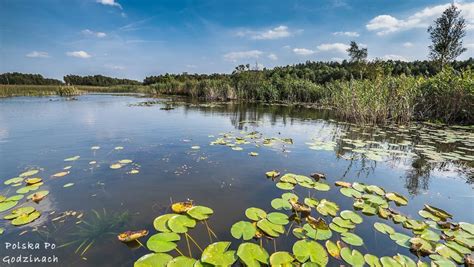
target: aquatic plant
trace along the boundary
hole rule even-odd
[[[154,266],[193,266],[230,266],[239,261],[246,266],[258,266],[262,265],[281,266],[297,265],[310,266],[326,266],[329,262],[329,256],[353,266],[362,266],[366,264],[370,266],[427,266],[425,255],[430,260],[433,266],[453,266],[471,262],[473,258],[469,255],[474,249],[474,225],[466,222],[452,222],[452,215],[441,209],[428,205],[418,212],[422,219],[413,219],[391,208],[391,202],[396,206],[408,205],[408,200],[401,194],[388,191],[378,186],[339,181],[335,183],[344,195],[354,200],[354,210],[341,210],[337,204],[326,199],[318,199],[308,196],[301,202],[294,188],[299,187],[311,190],[326,190],[326,187],[320,188],[325,176],[320,175],[315,179],[302,175],[287,173],[280,178],[275,185],[284,190],[292,190],[273,200],[271,205],[279,212],[269,212],[257,207],[250,207],[244,213],[249,221],[241,221],[234,223],[230,230],[232,237],[245,241],[238,245],[237,251],[231,250],[232,242],[221,241],[210,244],[203,249],[200,257],[194,259],[189,248],[188,230],[195,227],[198,221],[207,220],[213,213],[209,207],[197,206],[190,202],[179,202],[172,205],[173,213],[164,214],[156,218],[153,224],[158,233],[149,238],[146,245],[152,252],[138,259],[135,263],[135,267]],[[412,232],[411,236],[403,233],[399,233],[386,223],[377,221],[373,227],[377,231],[393,240],[397,245],[408,248],[418,257],[417,263],[409,256],[400,254],[380,257],[369,253],[363,253],[364,239],[354,232],[358,225],[364,223],[363,216],[374,216],[379,215],[381,220],[400,224]],[[298,239],[293,244],[291,252],[277,250],[275,240],[290,232]],[[186,256],[178,249],[177,242],[181,239],[180,234],[185,234],[190,255]],[[263,244],[263,240],[273,241],[274,252],[270,254]],[[174,249],[180,256],[174,257],[169,254]],[[192,209],[198,209],[193,215]],[[325,241],[324,246],[318,242]],[[195,240],[191,239],[198,246]]]

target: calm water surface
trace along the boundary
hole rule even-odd
[[[58,98],[28,98],[24,97],[0,99],[0,195],[10,196],[16,193],[2,182],[28,169],[41,168],[39,175],[45,182],[41,189],[50,191],[49,196],[38,204],[30,203],[43,215],[33,223],[22,227],[12,227],[8,221],[0,219],[0,226],[6,229],[0,237],[0,257],[21,255],[57,255],[61,262],[56,266],[132,266],[134,261],[149,251],[143,248],[133,248],[116,241],[116,229],[112,234],[100,236],[83,255],[78,243],[68,244],[81,238],[77,234],[83,224],[75,222],[92,220],[95,216],[92,210],[112,220],[120,214],[126,218],[126,224],[118,226],[119,231],[147,229],[154,233],[152,223],[154,218],[167,212],[170,202],[190,199],[198,204],[211,207],[216,211],[208,222],[220,240],[232,240],[235,248],[239,242],[230,236],[229,230],[233,223],[245,219],[244,209],[253,206],[271,211],[270,201],[283,193],[264,174],[270,170],[308,175],[313,172],[324,172],[332,189],[328,192],[318,192],[313,196],[319,199],[326,198],[339,204],[341,209],[352,209],[352,200],[340,194],[337,187],[333,186],[335,180],[355,181],[378,185],[389,191],[399,192],[409,198],[410,205],[397,209],[419,220],[417,213],[425,202],[453,213],[455,221],[474,222],[474,205],[472,161],[429,162],[416,156],[388,157],[378,160],[352,156],[338,144],[333,150],[314,150],[309,148],[314,140],[339,142],[343,138],[374,140],[384,143],[395,143],[412,138],[392,129],[366,129],[332,120],[327,112],[294,107],[226,104],[213,106],[205,105],[177,105],[171,110],[162,110],[163,104],[147,106],[134,105],[147,99],[130,96],[98,95],[83,95],[73,102]],[[364,216],[364,223],[356,228],[355,232],[364,238],[365,245],[359,250],[381,256],[399,253],[410,255],[408,249],[401,248],[386,236],[374,231],[372,224],[382,219]],[[243,151],[235,151],[226,146],[210,145],[221,133],[233,132],[237,136],[241,131],[258,131],[266,137],[293,138],[293,145],[280,143],[272,147],[249,145],[242,145]],[[4,242],[50,242],[63,247],[52,250],[5,250]],[[207,232],[201,224],[190,232],[203,247],[210,241]],[[294,240],[291,234],[276,241],[278,250],[290,249]],[[117,170],[109,169],[110,164],[122,159],[131,159],[136,163]],[[70,174],[60,178],[50,178],[70,164]],[[410,231],[398,225],[391,224],[399,232],[410,234]],[[80,155],[80,160],[64,163],[65,158]],[[139,174],[128,174],[132,167],[139,170]],[[258,152],[260,156],[252,157],[247,154],[252,151]],[[186,243],[180,242],[181,251],[186,251]],[[273,252],[273,243],[267,243],[268,250]],[[60,217],[65,211],[76,215]],[[299,190],[303,197],[309,193],[304,190]],[[74,183],[72,187],[64,188],[66,183]],[[91,146],[100,146],[99,150],[91,150]],[[333,261],[330,265],[338,265],[342,262]],[[12,266],[28,266],[28,264],[16,264]],[[463,135],[473,134],[463,130]],[[114,150],[119,145],[124,150]],[[466,151],[468,158],[473,152]],[[83,218],[76,219],[83,212]],[[382,130],[384,135],[376,134]],[[190,148],[200,146],[198,150]]]

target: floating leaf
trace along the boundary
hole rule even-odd
[[[334,223],[341,227],[349,229],[351,229],[355,228],[354,222],[353,224],[350,220],[341,219],[343,218],[340,217],[334,217],[332,221]]]
[[[371,267],[382,267],[381,262],[380,264],[379,258],[371,254],[365,254],[364,257],[366,263]]]
[[[175,214],[164,214],[154,219],[153,224],[155,229],[161,232],[171,232],[167,225],[168,221],[171,217],[175,216]]]
[[[285,182],[293,184],[297,184],[299,182],[296,179],[294,174],[288,173],[284,175],[280,178],[281,183],[282,182]]]
[[[300,240],[295,242],[292,249],[294,255],[299,262],[303,263],[309,260],[314,263],[318,264],[318,266],[326,266],[328,262],[328,255],[326,251],[323,246],[318,243],[313,241],[304,240]]]
[[[151,253],[145,255],[141,257],[134,263],[134,267],[166,267],[169,261],[170,262],[173,258],[173,257],[167,254],[163,253]]]
[[[119,169],[123,167],[123,165],[119,163],[115,163],[109,166],[111,167],[109,168],[114,169]]]
[[[118,146],[113,149],[118,150],[122,150],[125,148],[121,146]]]
[[[19,177],[23,178],[26,177],[32,176],[38,173],[40,171],[38,170],[31,170],[24,172],[19,175]]]
[[[283,210],[281,209],[287,210],[291,210],[292,208],[291,204],[288,201],[281,198],[276,198],[271,201],[271,205],[274,209],[279,210]]]
[[[341,188],[340,191],[342,194],[348,197],[357,198],[361,198],[362,196],[362,194],[358,191],[352,188],[348,188],[344,187],[345,188]]]
[[[25,178],[18,177],[14,177],[16,178],[12,178],[5,181],[4,184],[7,185],[19,183],[23,182],[23,179]]]
[[[271,170],[273,171],[269,171],[265,173],[267,177],[271,178],[275,178],[279,176],[280,174],[281,173],[275,170]]]
[[[69,174],[71,172],[67,171],[62,171],[64,172],[60,172],[52,175],[52,177],[59,178],[59,177],[63,177]]]
[[[0,202],[0,212],[2,212],[8,210],[12,208],[18,204],[18,201],[3,201],[5,202]]]
[[[348,230],[350,229],[341,227],[334,223],[330,223],[329,226],[330,229],[337,232],[341,233],[348,232]]]
[[[167,221],[167,225],[170,230],[175,233],[186,233],[188,230],[188,228],[192,228],[196,226],[196,221],[188,216],[186,215],[174,215]]]
[[[332,237],[332,231],[328,229],[316,229],[309,225],[310,224],[305,224],[302,228],[306,231],[306,235],[311,238],[315,240],[326,240]]]
[[[395,232],[396,233],[390,234],[390,238],[396,242],[399,245],[403,247],[409,248],[408,242],[410,239],[410,237],[404,234],[399,233]]]
[[[191,201],[187,201],[183,202],[177,202],[172,204],[171,207],[172,211],[180,214],[185,213],[193,207],[193,205]]]
[[[366,187],[366,191],[373,193],[377,193],[375,194],[382,196],[385,194],[385,191],[381,188],[375,185],[370,185]]]
[[[40,213],[39,211],[36,211],[29,214],[23,214],[14,219],[11,223],[16,226],[24,225],[32,222],[38,218],[39,218],[41,214]]]
[[[340,215],[343,219],[349,220],[356,224],[359,224],[363,222],[363,220],[361,216],[354,212],[349,210],[345,210],[341,212]]]
[[[257,230],[253,224],[249,222],[244,221],[240,221],[236,223],[231,227],[231,234],[234,238],[239,239],[248,240],[252,239],[255,235]]]
[[[470,223],[463,222],[459,222],[459,224],[460,228],[469,233],[472,235],[474,235],[474,225]]]
[[[337,259],[340,259],[340,250],[338,246],[332,241],[331,240],[327,240],[325,244],[327,250],[329,254],[333,257]]]
[[[304,203],[308,206],[315,208],[316,208],[316,207],[319,203],[319,201],[313,198],[305,198],[304,201]]]
[[[313,187],[315,189],[321,191],[329,191],[330,189],[330,185],[325,183],[319,182],[314,182]]]
[[[386,193],[385,196],[388,200],[394,201],[397,205],[407,205],[408,203],[408,202],[407,198],[399,194],[394,192],[389,192],[391,193]]]
[[[417,267],[415,262],[410,258],[404,255],[398,254],[392,257],[404,267]]]
[[[250,152],[249,155],[255,157],[259,155],[259,153],[255,152]]]
[[[167,263],[167,267],[193,267],[195,264],[197,260],[189,257],[183,256],[178,256]]]
[[[384,223],[377,222],[375,223],[374,224],[374,228],[380,232],[384,234],[386,234],[390,235],[395,233],[395,230],[390,226]]]
[[[264,210],[260,209],[261,208],[249,207],[251,208],[247,208],[245,212],[246,217],[254,221],[257,221],[261,219],[266,218],[267,214]]]
[[[129,164],[133,162],[132,160],[128,159],[123,159],[118,161],[120,162],[118,163],[123,164]]]
[[[212,244],[205,248],[202,254],[201,259],[202,262],[218,266],[229,266],[233,264],[237,259],[234,251],[228,249],[231,243],[229,242],[217,242]]]
[[[79,156],[76,156],[72,157],[64,159],[65,162],[75,161],[79,159],[81,157]]]
[[[138,230],[136,231],[127,231],[119,234],[117,237],[119,241],[127,243],[128,242],[134,241],[140,238],[148,235],[148,230]]]
[[[209,218],[213,213],[213,210],[210,208],[203,206],[195,206],[191,208],[187,211],[187,213],[188,215],[197,220],[205,220]]]
[[[365,263],[364,256],[358,251],[354,249],[354,250],[349,249],[351,248],[345,247],[341,249],[340,254],[344,261],[353,266],[358,266],[356,267],[363,266]]]
[[[197,146],[192,146],[191,149],[195,150],[199,150],[200,148],[200,146],[199,146],[195,145]]]
[[[159,234],[152,235],[148,240],[146,244],[148,249],[155,252],[167,252],[172,250],[176,248],[177,246],[176,242],[180,240],[180,236],[178,234],[174,233],[157,233]]]
[[[294,185],[290,183],[282,182],[278,182],[277,184],[276,182],[276,187],[280,188],[278,189],[287,190],[292,190],[294,189]]]
[[[100,146],[93,146],[92,145],[91,150],[99,150],[100,148]]]
[[[25,179],[25,182],[30,185],[36,184],[42,181],[42,179],[40,178],[29,178]]]
[[[291,264],[294,260],[293,256],[290,253],[281,251],[280,252],[276,252],[271,255],[270,258],[270,265],[273,266],[290,266]]]
[[[74,183],[68,183],[62,186],[65,188],[69,187],[74,186]]]
[[[282,213],[276,212],[272,212],[267,215],[267,220],[268,220],[272,223],[280,225],[285,225],[289,223],[289,219],[287,215]]]
[[[11,220],[16,218],[22,215],[28,215],[32,213],[36,210],[34,207],[21,207],[19,208],[12,211],[11,210],[11,214],[4,216],[4,219]]]
[[[394,259],[390,257],[386,256],[380,258],[380,262],[382,263],[383,267],[404,267]]]
[[[451,259],[460,264],[464,263],[463,258],[457,251],[450,248],[443,244],[436,244],[435,252],[447,259]]]
[[[265,249],[264,249],[258,245],[253,243],[242,243],[239,247],[237,251],[237,255],[243,263],[247,266],[252,267],[257,267],[262,265],[260,264],[268,264],[269,260],[269,256]]]
[[[425,210],[440,218],[444,220],[451,218],[452,218],[452,215],[447,212],[443,210],[429,205],[425,205]]]
[[[339,211],[339,207],[336,203],[326,200],[327,199],[322,199],[319,203],[316,209],[321,214],[325,216],[330,215],[334,217],[335,216],[336,216],[338,209]]]
[[[257,222],[258,229],[259,228],[260,229],[266,234],[271,237],[278,237],[280,233],[281,234],[284,233],[284,228],[283,226],[272,223],[266,219],[263,219]]]
[[[347,233],[341,233],[341,239],[345,242],[351,245],[356,246],[362,246],[364,243],[362,238],[357,235],[353,233],[345,232]]]
[[[418,237],[414,237],[409,240],[409,241],[411,244],[411,248],[415,250],[415,251],[419,251],[423,253],[429,254],[434,253],[434,249],[430,242],[424,239]]]

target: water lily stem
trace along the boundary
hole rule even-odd
[[[191,257],[193,257],[192,254],[190,245],[189,241],[188,236],[189,235],[185,234],[187,246],[188,247],[189,257],[193,258]]]
[[[188,234],[186,232],[185,235],[187,235],[192,242],[196,245],[201,252],[203,252],[203,250],[195,240],[196,239],[192,238],[193,237]]]
[[[207,222],[207,221],[208,220],[204,221],[208,229],[213,236],[217,239],[219,238],[217,236],[214,232],[209,226]]]
[[[277,251],[276,246],[276,241],[277,240],[273,239],[274,251],[275,253]]]
[[[182,256],[184,256],[184,254],[177,248],[174,249]]]

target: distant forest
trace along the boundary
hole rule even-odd
[[[332,81],[356,79],[364,79],[371,78],[379,72],[383,71],[385,75],[398,76],[402,75],[430,77],[435,75],[441,70],[434,61],[420,61],[408,62],[387,60],[389,61],[380,61],[378,60],[366,63],[362,66],[357,62],[350,62],[345,60],[341,62],[321,62],[309,61],[308,62],[269,69],[261,69],[255,68],[248,64],[237,66],[232,74],[191,74],[187,73],[177,74],[167,74],[146,77],[142,83],[134,80],[114,78],[101,75],[86,76],[72,75],[65,75],[62,81],[55,79],[45,78],[39,74],[25,74],[16,72],[0,74],[0,84],[46,85],[62,85],[60,84],[95,86],[138,85],[148,85],[165,82],[172,80],[183,82],[190,80],[216,80],[229,78],[238,73],[245,71],[258,71],[268,78],[289,78],[306,80],[318,84],[324,84]],[[452,67],[458,71],[464,70],[468,68],[474,69],[474,59],[470,58],[462,61],[455,61],[451,63]]]

